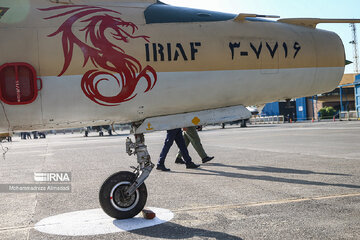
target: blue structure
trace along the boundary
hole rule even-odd
[[[305,96],[304,98],[300,98],[296,99],[296,105],[293,101],[289,106],[288,103],[282,102],[274,102],[266,104],[262,111],[261,115],[266,116],[275,116],[284,115],[287,119],[291,118],[294,121],[304,121],[308,119],[307,108],[307,99]]]
[[[360,118],[360,75],[357,75],[355,78],[355,83],[354,81],[355,89],[355,100],[357,115],[358,118]]]
[[[297,121],[306,121],[308,116],[307,115],[307,98],[305,97],[301,98],[296,99],[296,105]]]
[[[360,75],[356,75],[358,76],[355,76],[355,80],[354,83],[347,84],[343,85],[339,85],[340,93],[340,102],[341,112],[346,111],[348,111],[348,102],[345,103],[347,103],[345,107],[344,108],[343,100],[343,96],[345,95],[343,91],[343,87],[354,86],[355,102],[355,107],[357,112],[357,116],[359,119],[360,115]]]
[[[339,86],[340,96],[340,110],[341,112],[348,111],[348,107],[349,103],[348,101],[345,101],[345,105],[344,107],[344,103],[343,99],[345,95],[346,99],[347,99],[346,95],[343,90],[343,87],[352,86],[354,86],[354,83],[351,84],[341,85]]]
[[[262,115],[269,116],[276,116],[280,115],[280,113],[279,102],[272,102],[274,103],[270,103],[266,104],[262,111]]]
[[[314,107],[310,107],[309,110],[313,109],[309,117],[308,113],[307,100],[311,98],[303,97],[305,98],[300,98],[296,99],[296,110],[289,111],[288,107],[284,106],[284,102],[275,102],[266,104],[262,111],[262,115],[269,116],[273,116],[282,115],[290,117],[293,116],[293,120],[295,119],[298,121],[305,121],[318,114],[314,112]],[[348,111],[349,105],[349,101],[347,100],[346,93],[350,91],[345,91],[345,87],[354,86],[355,100],[357,116],[360,120],[360,74],[355,77],[355,82],[353,83],[343,85],[339,85],[340,99],[340,104],[341,112]],[[314,101],[318,101],[318,95],[312,97],[312,106],[314,106]],[[345,95],[345,103],[343,99]],[[296,119],[294,115],[296,111]]]
[[[343,112],[344,111],[343,102],[343,95],[342,86],[339,86],[340,98],[340,111]]]

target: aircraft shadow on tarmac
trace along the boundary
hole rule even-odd
[[[237,125],[225,125],[227,126],[223,129],[222,129],[220,125],[219,128],[205,128],[201,131],[208,132],[217,131],[221,129],[223,130],[228,130],[241,129],[245,130],[251,128],[273,128],[278,127],[280,126],[273,124],[275,125],[250,125],[246,127],[241,127]]]
[[[163,224],[152,227],[135,230],[131,231],[132,233],[160,239],[185,239],[192,238],[196,237],[217,239],[221,240],[225,239],[230,240],[242,240],[242,238],[236,236],[230,235],[226,233],[207,230],[196,228],[185,227],[174,223],[168,222]]]
[[[263,181],[278,182],[294,184],[310,185],[319,186],[327,186],[342,187],[347,188],[360,189],[360,185],[345,184],[337,183],[327,183],[323,182],[306,180],[298,179],[292,179],[280,177],[276,177],[264,175],[253,175],[238,173],[215,170],[209,169],[209,167],[227,167],[242,170],[261,171],[278,173],[281,172],[287,173],[310,174],[315,174],[338,175],[330,173],[329,174],[323,173],[318,173],[306,170],[284,169],[284,171],[279,171],[282,169],[276,168],[264,168],[260,167],[258,170],[254,170],[257,168],[249,167],[234,166],[216,163],[205,164],[206,168],[203,167],[196,170],[204,172],[202,173],[197,172],[192,173],[188,171],[189,172],[182,172],[180,173],[191,174],[215,175],[234,178],[258,180]],[[350,175],[339,174],[339,176],[348,176]]]
[[[226,167],[238,169],[240,170],[253,171],[259,172],[260,171],[264,172],[279,173],[298,174],[310,174],[323,175],[342,176],[352,176],[348,174],[336,173],[330,173],[316,172],[308,170],[304,170],[285,168],[280,168],[265,166],[235,166],[227,165],[219,163],[210,163],[209,165],[213,166]]]

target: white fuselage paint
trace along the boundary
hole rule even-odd
[[[52,76],[42,77],[43,88],[35,102],[28,105],[14,106],[4,105],[7,118],[0,118],[0,126],[8,126],[8,118],[13,130],[23,130],[61,128],[75,127],[116,123],[127,123],[142,120],[150,117],[220,108],[229,106],[242,105],[246,106],[266,103],[278,100],[297,97],[311,96],[320,92],[330,91],[336,87],[344,72],[343,66],[336,68],[312,68],[280,69],[276,72],[260,70],[243,70],[184,72],[158,72],[158,80],[155,86],[151,91],[144,93],[146,83],[142,79],[136,89],[137,95],[134,99],[116,106],[103,106],[95,103],[86,97],[81,88],[81,76]],[[109,91],[109,86],[105,87],[109,96],[117,93]],[[115,84],[109,82],[104,84]]]

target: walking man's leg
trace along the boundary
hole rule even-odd
[[[185,135],[187,135],[192,145],[197,152],[201,159],[203,159],[207,157],[208,156],[205,151],[201,143],[201,142],[200,138],[196,129],[196,127],[189,127],[185,133]]]
[[[181,131],[177,133],[175,137],[175,141],[180,150],[182,155],[184,159],[186,164],[186,168],[197,168],[201,165],[197,165],[193,163],[191,157],[190,157],[187,149],[185,143],[183,136]]]
[[[180,164],[185,164],[184,160],[182,159],[182,155],[180,150],[180,148],[176,157],[175,163]],[[184,132],[183,137],[184,139],[186,148],[187,148],[190,142],[188,135],[187,136],[185,129]]]
[[[196,127],[187,127],[185,131],[184,130],[184,135],[185,143],[191,142],[192,145],[197,152],[200,157],[201,158],[203,163],[205,163],[213,159],[215,157],[209,157],[206,153],[201,143],[201,142],[200,138],[196,129]],[[177,163],[182,163],[181,155],[180,150],[175,161]]]
[[[167,134],[162,151],[161,151],[157,166],[158,171],[159,170],[166,171],[170,171],[170,169],[166,168],[164,163],[167,155],[174,141],[176,135],[179,130],[180,130],[181,133],[181,129],[172,129],[174,130],[169,130],[168,129]]]
[[[200,138],[196,129],[196,127],[188,127],[186,133],[188,135],[188,139],[189,138],[192,145],[197,152],[201,159],[202,159],[202,163],[205,163],[212,160],[215,157],[209,157],[206,153],[201,143],[201,142]]]

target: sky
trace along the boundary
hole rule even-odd
[[[211,10],[238,14],[239,13],[250,13],[272,15],[277,15],[283,18],[300,18],[304,17],[313,18],[343,18],[360,19],[360,0],[277,0],[163,0],[161,1],[172,5]],[[353,54],[354,50],[353,45],[349,43],[354,38],[349,24],[319,24],[317,28],[335,32],[340,36],[343,41],[346,53],[347,59],[354,62]],[[354,64],[352,64],[347,66],[345,72],[350,73],[354,73]],[[360,39],[360,24],[357,24],[358,32],[358,39]]]

